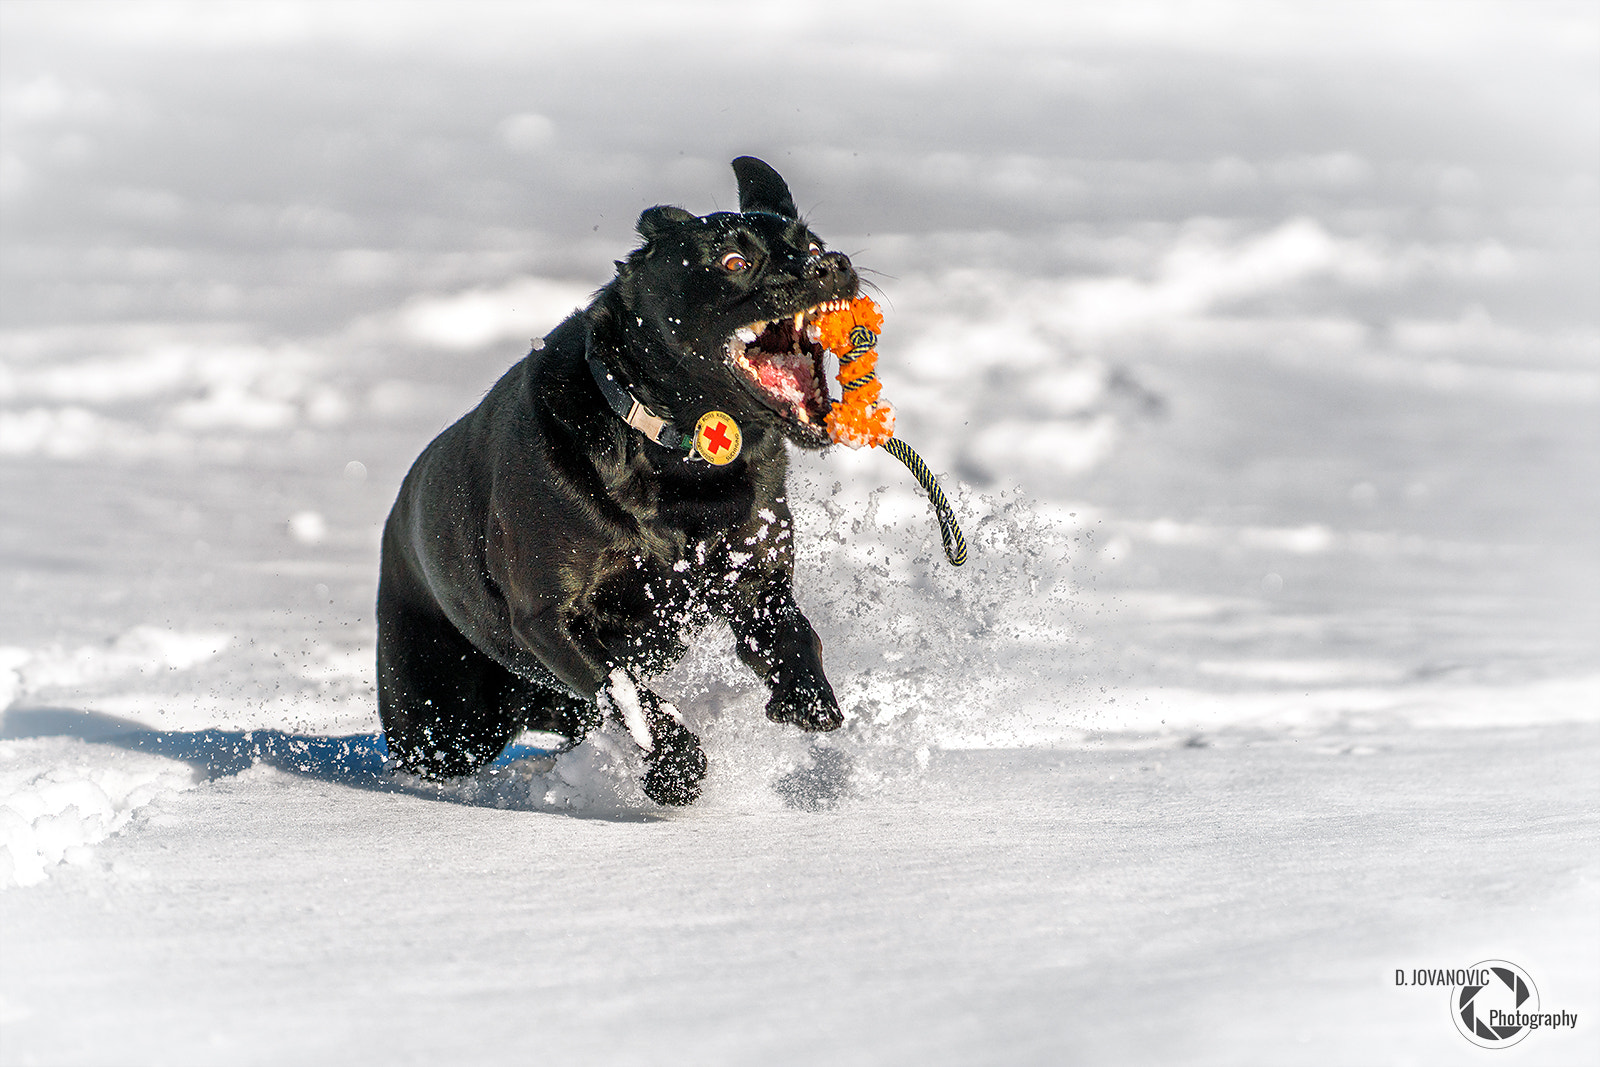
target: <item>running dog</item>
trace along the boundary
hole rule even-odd
[[[498,381],[476,408],[439,435],[413,463],[385,525],[377,606],[379,709],[390,755],[405,769],[434,779],[469,774],[491,760],[524,728],[553,731],[577,741],[609,714],[621,720],[645,754],[644,792],[659,804],[689,804],[699,795],[707,764],[695,734],[640,680],[677,662],[693,630],[719,616],[731,626],[739,657],[770,687],[767,718],[809,731],[833,731],[843,720],[822,663],[820,640],[793,598],[793,525],[786,501],[786,441],[810,450],[830,444],[823,350],[808,334],[808,320],[858,295],[859,277],[846,255],[829,251],[801,220],[783,178],[758,158],[734,159],[740,210],[699,217],[678,207],[652,206],[637,221],[641,241],[587,308],[573,313]]]

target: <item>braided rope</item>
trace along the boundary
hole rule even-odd
[[[894,437],[892,411],[887,404],[879,405],[875,360],[866,360],[866,370],[853,372],[850,365],[873,354],[879,335],[871,328],[856,321],[846,334],[850,349],[839,356],[840,366],[838,379],[843,389],[840,403],[858,414],[875,414],[877,425],[868,431],[864,426],[851,426],[847,434],[841,434],[830,413],[829,426],[835,441],[845,441],[852,447],[861,447],[877,437],[888,437],[878,444],[905,465],[926,492],[938,518],[945,556],[951,565],[961,567],[967,560],[967,546],[954,512],[932,472],[918,454],[906,443]],[[870,299],[860,298],[851,304],[853,309],[865,305],[871,312],[869,320],[882,321]],[[836,353],[841,346],[836,338],[823,343]],[[850,395],[869,385],[872,391],[857,398]]]
[[[880,446],[904,464],[925,490],[938,517],[945,556],[952,566],[961,567],[966,561],[968,548],[954,513],[934,475],[919,455],[907,444],[897,438],[890,438]]]
[[[863,376],[845,382],[843,378],[850,365],[873,349],[878,341],[877,335],[865,326],[857,325],[850,330],[849,339],[852,346],[851,350],[840,357],[840,378],[842,390],[853,391],[877,379],[875,368],[867,371]]]

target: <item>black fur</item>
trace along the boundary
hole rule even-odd
[[[766,715],[806,730],[832,730],[843,722],[821,661],[820,641],[792,597],[792,521],[785,502],[786,440],[811,449],[828,443],[820,428],[785,418],[739,381],[722,354],[733,329],[857,293],[858,277],[846,256],[826,252],[801,221],[783,179],[759,159],[734,160],[742,212],[698,217],[677,207],[651,207],[638,220],[642,240],[587,309],[573,314],[497,382],[477,408],[439,435],[412,465],[385,526],[377,610],[379,707],[390,753],[407,769],[433,778],[469,774],[490,760],[523,728],[552,730],[577,740],[600,722],[603,707],[617,707],[616,669],[628,672],[626,683],[667,668],[683,654],[685,635],[716,615],[730,623],[740,657],[772,689]],[[609,409],[587,364],[592,354],[645,405],[689,431],[700,414],[713,409],[732,414],[744,431],[743,451],[733,463],[715,467],[648,440]],[[659,803],[689,803],[697,796],[706,765],[696,737],[641,683],[637,695],[652,737],[643,787]],[[727,252],[737,251],[749,266],[735,274],[722,266]]]

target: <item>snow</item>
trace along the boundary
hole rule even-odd
[[[1393,736],[1366,736],[1370,751],[1345,753],[1284,743],[1226,749],[938,752],[918,786],[819,810],[717,803],[664,817],[560,818],[353,788],[260,766],[166,801],[161,822],[25,897],[6,944],[21,959],[50,962],[7,991],[14,1060],[88,1061],[112,1047],[124,1061],[268,1063],[307,1057],[365,1062],[475,1060],[535,1045],[544,1057],[587,1062],[638,1062],[678,1049],[706,1062],[1049,1062],[1065,1054],[1093,1062],[1364,1061],[1379,1039],[1382,1062],[1467,1062],[1438,991],[1394,990],[1393,968],[1480,959],[1514,940],[1547,999],[1587,1009],[1596,922],[1581,902],[1545,896],[1550,885],[1569,880],[1564,820],[1584,818],[1594,743],[1580,732],[1503,738],[1453,731],[1420,747]],[[1519,773],[1533,758],[1568,799],[1552,807]],[[1489,804],[1462,809],[1450,781],[1471,775]],[[1545,1063],[1583,1045],[1538,1034]],[[1503,876],[1464,895],[1488,861]],[[1245,1034],[1217,1022],[1249,1013]]]
[[[1577,1011],[1575,1030],[1537,1033],[1501,1056],[1532,1063],[1592,1063],[1600,1046],[1600,498],[1600,209],[1592,10],[1486,4],[1441,24],[1428,4],[1342,9],[1138,4],[1110,10],[1000,5],[982,19],[935,8],[912,20],[871,4],[808,14],[754,5],[735,27],[715,7],[629,7],[627,22],[531,7],[321,7],[294,4],[5,7],[0,49],[4,301],[0,329],[0,1056],[7,1064],[701,1060],[710,1063],[1454,1063],[1479,1055],[1451,1026],[1441,990],[1396,989],[1393,971],[1509,958],[1535,977],[1546,1011]],[[695,806],[666,811],[641,795],[638,735],[620,722],[558,757],[532,733],[473,779],[439,786],[387,771],[374,711],[372,606],[382,517],[416,451],[609,274],[644,206],[730,207],[732,156],[762,154],[788,177],[812,227],[866,268],[886,317],[878,367],[901,433],[940,474],[972,549],[964,569],[945,565],[932,510],[905,470],[874,450],[794,456],[798,596],[817,627],[847,725],[821,738],[774,726],[726,631],[709,630],[656,689],[703,738],[712,766]],[[808,73],[730,94],[713,78],[749,32],[783,36]]]
[[[89,750],[81,741],[50,739],[6,742],[0,749],[0,832],[5,836],[0,855],[0,884],[33,885],[46,880],[46,871],[61,863],[82,864],[93,861],[90,846],[124,829],[140,810],[159,797],[193,787],[194,775],[180,763],[136,753],[105,754]]]

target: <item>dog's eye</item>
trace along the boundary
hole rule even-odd
[[[822,255],[822,248],[816,241],[811,241],[808,247],[808,256],[814,258]]]
[[[750,268],[750,262],[738,252],[728,252],[721,258],[720,263],[724,269],[732,273],[742,272]]]

